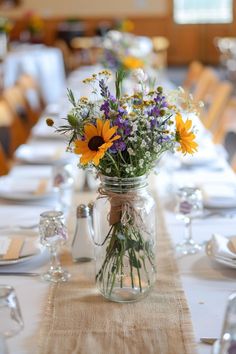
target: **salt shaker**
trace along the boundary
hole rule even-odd
[[[94,245],[92,239],[92,233],[93,231],[92,226],[92,222],[91,211],[89,207],[81,203],[77,208],[77,212],[76,213],[77,219],[75,232],[72,244],[72,257],[74,262],[85,262],[94,259]]]

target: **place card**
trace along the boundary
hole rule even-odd
[[[10,260],[17,259],[20,257],[20,253],[24,243],[24,239],[20,238],[15,238],[13,239],[12,239],[6,253],[3,255],[2,259],[5,260]]]
[[[42,195],[46,193],[47,191],[48,184],[48,180],[47,179],[43,179],[41,180],[40,180],[36,189],[34,192],[35,195]]]
[[[232,237],[231,237],[229,242],[228,245],[228,246],[231,251],[231,252],[236,253],[236,236]]]

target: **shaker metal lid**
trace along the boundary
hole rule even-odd
[[[86,217],[88,217],[90,214],[90,210],[88,206],[84,204],[80,204],[79,206],[78,204],[77,211],[77,218]]]

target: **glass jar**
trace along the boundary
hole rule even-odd
[[[124,178],[101,176],[101,183],[98,196],[93,209],[94,236],[96,261],[96,280],[98,288],[104,297],[110,300],[118,302],[130,302],[138,300],[147,295],[155,281],[156,276],[155,257],[156,238],[155,215],[155,202],[147,190],[147,176],[143,176],[134,178]]]

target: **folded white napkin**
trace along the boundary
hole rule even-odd
[[[0,192],[13,193],[20,194],[18,193],[33,194],[37,195],[42,194],[44,194],[49,192],[51,187],[49,182],[48,179],[37,179],[33,178],[27,179],[28,178],[22,179],[12,178],[8,176],[5,176],[0,178]]]
[[[219,234],[213,234],[212,237],[211,241],[212,251],[214,255],[214,256],[218,256],[226,258],[228,258],[231,260],[236,260],[236,249],[234,245],[236,245],[236,236],[234,237],[228,238],[223,236]],[[235,253],[234,250],[234,248],[235,249]]]

